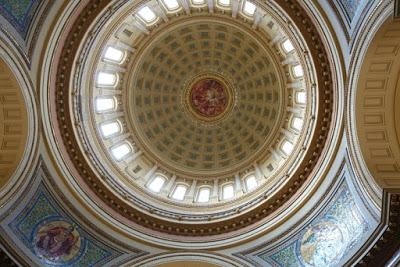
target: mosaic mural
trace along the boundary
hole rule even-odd
[[[0,0],[0,14],[10,22],[10,23],[22,37],[24,39],[25,39],[31,23],[32,19],[40,4],[44,0]]]
[[[266,252],[259,254],[259,257],[273,266],[280,266],[284,267],[293,266],[322,266],[326,267],[331,266],[341,266],[341,261],[359,245],[365,236],[371,231],[371,227],[362,215],[346,183],[343,183],[332,202],[326,207],[324,212],[313,220],[309,226],[302,230],[297,234],[287,243],[282,247]]]
[[[363,0],[338,0],[340,1],[349,20],[352,21],[360,4],[361,4]]]
[[[109,246],[96,239],[83,229],[61,210],[42,183],[36,192],[26,206],[13,218],[8,221],[7,226],[20,243],[26,246],[31,253],[36,257],[41,266],[102,266],[109,263],[122,255],[123,252]],[[143,252],[137,251],[135,256],[141,256]]]

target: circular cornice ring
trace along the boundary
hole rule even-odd
[[[290,182],[281,189],[280,193],[266,200],[263,204],[244,214],[239,214],[232,220],[228,222],[208,222],[200,225],[174,222],[163,220],[141,211],[129,205],[123,200],[113,197],[113,193],[104,185],[98,182],[91,169],[87,167],[86,159],[87,155],[83,154],[74,138],[73,126],[75,122],[70,118],[69,103],[65,98],[70,96],[68,82],[70,78],[72,66],[65,62],[72,62],[78,47],[95,17],[107,6],[108,1],[93,1],[82,11],[82,15],[77,19],[68,36],[61,54],[61,59],[57,72],[56,91],[56,102],[58,123],[62,130],[62,137],[64,145],[74,166],[81,176],[107,205],[129,220],[150,229],[167,234],[171,238],[175,235],[188,237],[215,236],[213,239],[223,238],[224,233],[233,232],[242,229],[249,230],[246,226],[256,225],[283,206],[307,180],[312,179],[309,175],[318,163],[320,155],[324,153],[324,149],[331,130],[331,118],[336,114],[334,99],[335,92],[333,91],[332,76],[336,75],[330,67],[329,57],[323,46],[323,42],[312,22],[298,3],[293,1],[281,2],[281,7],[289,14],[308,42],[310,56],[314,59],[317,83],[313,86],[317,86],[319,91],[318,100],[320,104],[315,118],[316,128],[311,143],[311,148],[307,151],[299,168],[292,176]]]

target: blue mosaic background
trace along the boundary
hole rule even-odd
[[[273,266],[289,267],[306,266],[324,267],[333,266],[341,266],[341,260],[357,249],[372,229],[360,212],[350,191],[345,181],[340,187],[334,198],[326,208],[324,212],[313,220],[310,225],[303,229],[290,241],[283,247],[270,251],[259,254],[258,257],[267,262]]]
[[[44,187],[41,185],[32,199],[24,209],[8,225],[14,233],[34,255],[36,255],[42,266],[101,266],[123,254],[111,248],[90,236],[89,234],[79,227],[76,223],[63,213]],[[80,244],[79,251],[70,259],[66,261],[61,260],[50,260],[37,254],[37,250],[35,250],[35,238],[40,227],[49,223],[62,221],[74,226],[80,237]]]
[[[17,31],[23,39],[25,39],[34,15],[38,7],[43,0],[0,0],[0,14],[7,19],[10,23]]]

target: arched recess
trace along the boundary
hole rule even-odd
[[[36,105],[32,82],[28,72],[28,69],[17,50],[6,36],[1,36],[0,41],[0,201],[1,211],[7,212],[7,205],[12,205],[12,199],[17,194],[22,192],[22,187],[27,186],[34,164],[32,164],[37,157],[38,139],[38,126]]]
[[[28,135],[28,122],[27,109],[22,91],[15,76],[3,59],[0,59],[0,141],[0,189],[7,185],[14,172],[16,171],[23,157]]]
[[[400,21],[390,18],[379,29],[372,40],[365,55],[357,84],[357,92],[355,98],[354,114],[356,122],[356,128],[360,151],[368,169],[378,185],[385,188],[393,188],[400,187]]]
[[[189,251],[183,251],[181,252],[168,253],[158,254],[149,258],[140,260],[139,262],[131,263],[127,263],[127,266],[138,267],[203,267],[240,267],[247,267],[248,265],[231,258],[214,253]]]
[[[219,267],[219,265],[212,264],[203,262],[195,261],[175,261],[177,262],[166,263],[158,265],[156,266],[159,267]]]

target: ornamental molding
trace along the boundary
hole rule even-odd
[[[116,212],[135,224],[159,233],[167,234],[168,238],[202,238],[206,237],[210,240],[218,240],[225,237],[228,232],[232,237],[244,231],[246,232],[257,227],[270,216],[276,213],[282,206],[287,205],[296,197],[313,178],[312,174],[318,169],[329,146],[336,146],[336,144],[330,144],[335,131],[334,127],[339,127],[331,120],[337,118],[338,114],[336,108],[338,99],[335,91],[336,83],[336,76],[331,59],[320,30],[313,22],[301,4],[291,0],[280,3],[281,7],[295,23],[305,39],[310,50],[303,52],[310,55],[314,61],[317,78],[318,98],[319,105],[315,120],[316,128],[310,143],[310,147],[306,152],[302,162],[287,184],[274,196],[265,200],[259,205],[250,211],[245,213],[238,212],[237,216],[230,220],[218,222],[209,221],[198,224],[183,223],[178,221],[164,220],[161,216],[153,216],[153,210],[143,211],[129,204],[126,200],[116,196],[110,189],[108,185],[102,181],[102,177],[97,177],[87,163],[88,154],[86,148],[80,148],[75,138],[74,124],[79,123],[72,120],[69,108],[69,100],[72,96],[70,90],[70,82],[73,68],[72,64],[77,56],[75,53],[85,37],[91,34],[88,30],[101,14],[99,24],[103,23],[113,14],[114,6],[109,6],[109,1],[101,0],[93,0],[88,3],[74,23],[64,43],[57,69],[56,83],[53,91],[55,95],[53,104],[56,108],[57,122],[53,125],[59,128],[61,133],[60,146],[67,154],[72,166],[91,189],[105,204]]]

